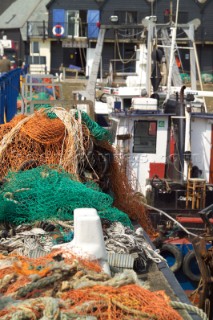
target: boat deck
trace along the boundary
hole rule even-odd
[[[192,305],[190,301],[186,295],[184,291],[175,277],[173,273],[165,262],[161,262],[157,264],[153,262],[148,265],[148,270],[143,274],[138,275],[138,278],[143,281],[147,281],[149,284],[151,292],[152,291],[164,290],[167,295],[169,296],[172,301],[177,301],[188,304]],[[177,310],[184,320],[192,319],[195,320],[201,320],[203,319],[194,312],[190,312],[183,310]],[[144,236],[147,242],[153,247],[153,245],[150,241],[149,237],[144,233]]]

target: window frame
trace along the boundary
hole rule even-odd
[[[67,36],[74,37],[79,37],[79,29],[80,15],[80,11],[78,10],[67,10],[66,13],[67,32]],[[72,23],[69,23],[69,15],[72,15],[70,14],[74,14],[73,18],[73,26]],[[70,28],[73,29],[73,34],[70,33]]]
[[[133,141],[133,153],[143,153],[156,154],[157,146],[157,120],[135,120],[133,130],[134,130]],[[153,129],[151,129],[151,124],[155,124],[155,134],[153,134]]]
[[[32,42],[31,53],[34,54],[40,54],[40,45],[39,41],[34,41]]]

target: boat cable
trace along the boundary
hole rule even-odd
[[[184,309],[188,311],[194,312],[201,317],[202,320],[208,320],[207,314],[201,309],[195,306],[180,302],[174,301],[170,301],[170,306],[174,308],[175,309]]]
[[[119,45],[117,33],[117,30],[115,33],[115,41],[118,52],[119,57],[120,61],[124,64],[128,64],[129,62],[133,61],[134,55],[135,57],[135,51],[133,54],[129,59],[124,61],[124,60],[121,56]]]
[[[135,33],[131,35],[127,35],[121,32],[124,31],[126,32],[126,29],[118,29],[119,33],[118,31],[117,34],[124,38],[135,38],[135,37],[143,34],[143,31],[140,31]]]
[[[180,223],[175,219],[173,218],[168,214],[164,211],[156,208],[147,204],[148,203],[143,202],[144,206],[149,209],[156,211],[161,214],[164,215],[171,220],[177,225],[185,232],[189,235],[193,236],[194,237],[204,238],[202,236],[198,235],[195,234],[189,231]]]

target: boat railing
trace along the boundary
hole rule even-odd
[[[17,111],[17,98],[19,94],[20,88],[20,77],[22,73],[22,69],[20,68],[16,68],[18,69],[15,69],[0,75],[0,124],[2,124],[9,121],[13,118]]]

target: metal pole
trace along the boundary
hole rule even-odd
[[[175,25],[174,26],[172,29],[172,39],[170,55],[169,72],[168,76],[167,93],[166,99],[168,99],[171,93],[171,83],[173,67],[174,59],[174,53],[176,38],[177,28],[178,18],[179,4],[179,0],[177,0],[176,13]]]
[[[173,19],[173,2],[174,1],[170,0],[170,24],[172,24],[172,19],[173,21],[172,17]]]

